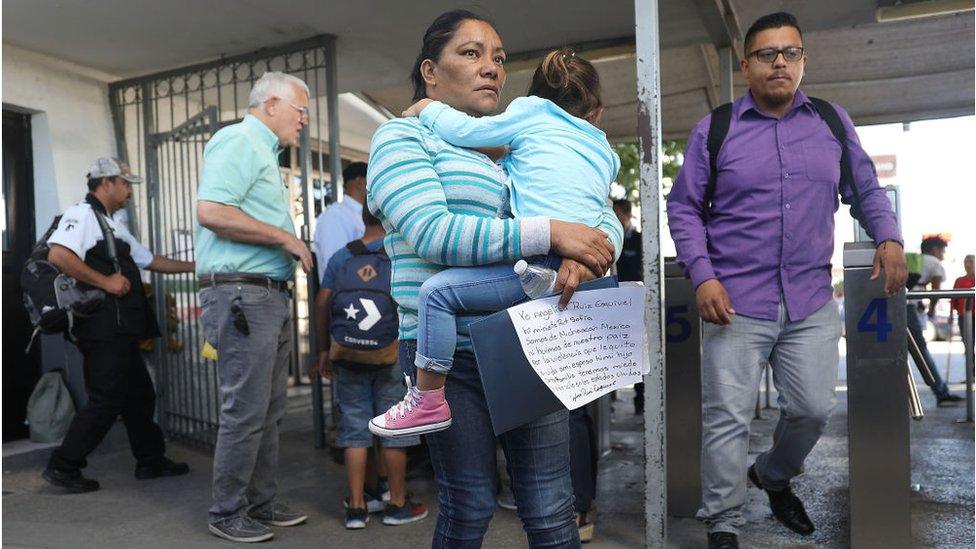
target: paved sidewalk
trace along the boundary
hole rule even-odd
[[[192,473],[185,477],[138,482],[132,477],[133,461],[125,446],[124,431],[118,430],[106,446],[114,449],[93,456],[87,474],[103,483],[100,492],[67,496],[48,486],[39,476],[48,450],[3,458],[2,534],[4,547],[93,548],[164,548],[228,547],[232,544],[215,538],[206,531],[206,511],[210,503],[210,456],[174,443],[170,445],[172,457],[189,462]],[[345,531],[341,501],[345,494],[345,473],[325,452],[312,448],[307,409],[288,415],[282,443],[281,497],[286,502],[309,513],[308,524],[276,530],[276,538],[267,547],[367,547],[371,549],[428,547],[436,515],[434,483],[425,477],[408,482],[415,498],[431,507],[431,516],[423,521],[399,527],[383,526],[377,514],[364,531]],[[913,482],[922,486],[913,499],[913,530],[917,547],[973,547],[974,463],[973,425],[958,425],[952,421],[963,413],[962,407],[935,409],[931,394],[923,394],[927,415],[923,422],[912,424]],[[808,539],[792,535],[773,520],[762,492],[749,489],[743,545],[754,548],[805,547],[847,547],[846,393],[839,392],[839,407],[795,488],[806,504],[819,530]],[[612,453],[601,461],[595,541],[586,546],[593,549],[641,547],[643,543],[642,419],[632,415],[632,393],[623,390],[615,406]],[[485,542],[487,548],[525,547],[525,539],[515,513],[498,508]],[[702,547],[704,529],[692,519],[670,521],[670,547]],[[753,422],[752,450],[766,447],[778,412],[766,410],[764,419]]]

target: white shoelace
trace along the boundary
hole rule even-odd
[[[411,411],[413,407],[419,405],[421,398],[419,389],[412,385],[409,376],[405,376],[407,389],[407,393],[402,401],[397,404],[392,411],[394,417],[404,418],[407,411]]]

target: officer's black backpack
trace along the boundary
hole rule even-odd
[[[89,317],[100,305],[105,296],[105,292],[99,289],[82,290],[75,279],[63,273],[47,259],[50,248],[48,240],[58,227],[61,216],[57,216],[44,234],[33,247],[21,273],[21,285],[24,305],[34,330],[25,352],[29,350],[38,333],[53,334],[64,333],[73,340],[73,328],[77,321]],[[109,254],[119,272],[116,255],[114,235],[104,215],[95,210],[96,218],[102,231]]]

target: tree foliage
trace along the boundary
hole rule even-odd
[[[638,142],[613,144],[614,149],[620,157],[621,165],[615,184],[611,187],[611,194],[613,198],[626,198],[636,205],[639,205],[640,161],[640,152]],[[686,140],[665,140],[663,144],[662,157],[662,178],[661,183],[662,191],[666,197],[681,167],[683,159],[683,152],[686,144]]]

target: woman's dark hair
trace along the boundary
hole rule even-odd
[[[558,106],[572,115],[589,121],[597,114],[602,106],[599,77],[596,69],[590,62],[576,55],[572,49],[561,48],[547,54],[535,72],[527,94],[551,100]]]
[[[421,64],[428,58],[436,62],[440,57],[445,46],[453,37],[459,26],[465,21],[469,20],[482,21],[492,26],[491,21],[468,10],[451,10],[438,16],[427,29],[424,35],[421,50],[416,60],[411,74],[411,78],[414,89],[413,102],[426,98],[426,85],[420,73]]]

